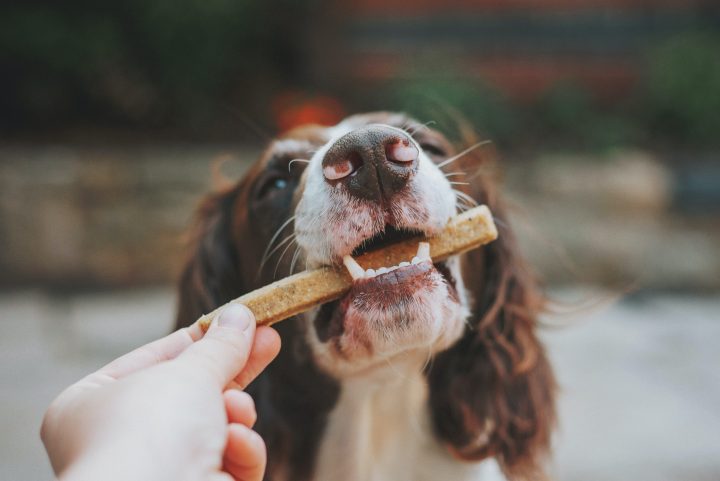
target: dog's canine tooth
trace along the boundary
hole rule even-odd
[[[354,280],[360,279],[365,276],[365,272],[361,266],[349,255],[343,256],[343,262],[348,271],[353,279]]]
[[[430,247],[429,243],[425,242],[419,242],[417,251],[416,256],[422,260],[431,260],[430,253]]]
[[[413,264],[417,264],[421,262],[421,259],[418,257],[416,256],[412,259],[411,263]]]

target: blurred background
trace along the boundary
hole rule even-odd
[[[720,295],[720,7],[715,0],[358,0],[322,1],[166,0],[110,2],[32,0],[0,4],[0,406],[0,480],[52,479],[37,433],[44,408],[64,386],[114,357],[171,329],[174,307],[173,284],[184,256],[183,235],[200,195],[212,188],[212,166],[223,159],[222,174],[237,179],[273,135],[306,121],[332,124],[351,113],[376,109],[404,110],[452,136],[457,112],[466,117],[500,154],[505,188],[524,249],[556,303],[543,334],[562,386],[561,419],[552,471],[558,481],[656,480],[710,481],[720,479]]]

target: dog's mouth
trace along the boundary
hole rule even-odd
[[[430,257],[430,248],[428,243],[419,241],[416,256],[405,260],[396,265],[383,266],[376,269],[364,269],[356,262],[355,257],[374,250],[382,248],[394,243],[424,235],[423,230],[408,228],[399,228],[388,224],[382,231],[369,238],[363,240],[354,248],[351,255],[344,256],[343,263],[353,279],[353,290],[360,288],[372,289],[381,288],[390,290],[389,294],[396,291],[421,288],[423,286],[417,283],[417,278],[433,267],[440,272],[447,271],[443,262],[437,263],[438,270]]]
[[[387,224],[382,231],[369,238],[363,240],[354,248],[351,255],[356,257],[366,252],[378,249],[399,241],[423,235],[423,231],[418,229],[404,228],[400,228]]]
[[[382,284],[388,287],[401,286],[413,277],[413,274],[423,270],[423,268],[433,264],[430,255],[430,248],[428,243],[419,241],[416,255],[410,259],[403,261],[396,265],[386,266],[380,267],[376,269],[368,269],[364,270],[351,255],[344,256],[343,262],[353,280],[353,286],[373,284]]]
[[[362,331],[368,328],[387,329],[399,328],[401,323],[407,328],[417,310],[422,308],[431,298],[437,302],[436,295],[441,291],[453,301],[458,302],[456,282],[452,275],[447,261],[434,262],[430,255],[430,245],[425,242],[418,242],[418,247],[414,256],[395,265],[384,266],[374,269],[365,269],[354,259],[359,255],[394,243],[421,235],[423,231],[410,229],[400,229],[388,226],[383,232],[363,241],[352,251],[352,255],[344,256],[343,263],[353,280],[353,285],[349,292],[342,298],[322,306],[315,320],[315,324],[321,341],[327,341],[360,326]]]

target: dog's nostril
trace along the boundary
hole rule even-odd
[[[360,156],[357,152],[351,152],[346,158],[334,163],[323,166],[323,174],[327,180],[339,180],[355,173],[363,163],[363,162]]]
[[[386,158],[390,161],[400,163],[407,163],[415,161],[418,157],[419,153],[417,148],[406,139],[399,139],[387,144],[386,147]]]
[[[325,177],[329,180],[337,180],[345,177],[351,174],[353,170],[351,162],[348,159],[337,164],[330,165],[323,167],[323,173]]]

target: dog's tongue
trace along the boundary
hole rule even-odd
[[[430,255],[430,245],[426,242],[419,242],[416,255],[410,260],[401,262],[397,265],[382,267],[375,269],[363,269],[351,255],[347,255],[343,258],[343,262],[354,282],[361,279],[370,279],[379,275],[426,261],[432,262]]]

